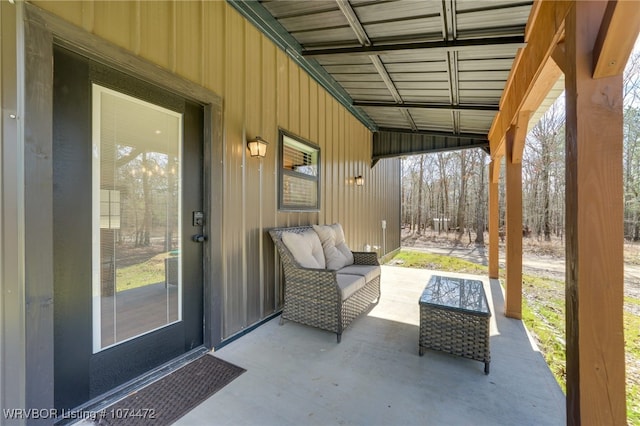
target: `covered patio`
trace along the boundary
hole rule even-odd
[[[216,355],[247,369],[246,373],[181,420],[179,424],[584,424],[626,424],[623,314],[622,195],[622,71],[640,29],[638,1],[436,1],[412,2],[334,1],[55,2],[35,1],[0,2],[2,135],[1,206],[0,297],[0,408],[61,408],[67,401],[56,401],[56,387],[83,390],[69,407],[97,398],[103,391],[92,391],[91,350],[83,345],[85,374],[76,381],[60,379],[60,349],[77,340],[73,327],[79,325],[85,342],[93,336],[90,321],[59,322],[59,315],[80,307],[90,315],[91,293],[65,305],[59,242],[67,240],[55,218],[75,220],[86,215],[53,209],[62,175],[72,188],[74,166],[57,175],[54,123],[53,49],[66,49],[204,106],[203,139],[197,161],[204,167],[205,230],[210,242],[202,251],[204,292],[196,304],[204,313],[196,322],[199,348],[218,348]],[[429,352],[420,359],[417,346],[418,298],[431,272],[384,267],[382,301],[350,327],[338,346],[333,335],[293,323],[278,327],[275,318],[283,307],[285,284],[267,230],[276,227],[342,222],[352,248],[382,246],[382,259],[400,249],[400,159],[403,155],[474,147],[484,149],[491,156],[489,192],[489,277],[481,277],[492,301],[491,374],[485,377],[480,363]],[[520,321],[522,304],[522,154],[528,124],[563,73],[566,88],[567,146],[566,222],[567,394],[565,398]],[[317,204],[306,210],[281,208],[278,197],[286,188],[282,181],[281,150],[271,148],[263,160],[250,158],[246,142],[260,135],[279,148],[283,132],[296,135],[321,151],[317,184]],[[506,165],[506,294],[498,283],[498,187],[501,165]],[[90,173],[91,149],[83,137],[75,138],[69,152],[82,155],[83,173]],[[83,246],[91,248],[91,226],[87,223],[80,233]],[[97,196],[87,189],[82,206],[88,208]],[[92,273],[90,262],[81,262],[88,278]],[[185,218],[201,210],[184,207]],[[262,320],[267,323],[235,340]]]
[[[521,321],[507,318],[503,315],[504,297],[499,281],[478,276],[383,265],[381,301],[364,316],[358,319],[346,330],[341,343],[336,346],[334,334],[291,322],[279,326],[278,319],[273,319],[255,330],[215,352],[215,356],[247,369],[245,373],[197,407],[175,424],[181,425],[209,424],[314,425],[341,424],[368,425],[509,425],[560,425],[565,423],[565,400],[564,395]],[[485,376],[482,363],[428,350],[422,358],[418,356],[419,297],[431,274],[436,274],[482,280],[491,308],[491,373]]]

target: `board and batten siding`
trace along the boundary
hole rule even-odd
[[[222,214],[224,229],[222,241],[210,242],[222,245],[222,271],[213,278],[222,280],[223,296],[223,338],[227,338],[277,311],[282,306],[282,283],[273,245],[266,231],[274,227],[341,222],[344,226],[347,242],[353,250],[362,250],[366,244],[383,247],[381,220],[387,220],[385,251],[390,252],[400,247],[400,163],[399,159],[383,160],[371,169],[372,133],[281,50],[224,1],[132,1],[76,2],[32,1],[35,5],[128,51],[200,85],[222,97],[224,106],[224,158],[222,163],[210,166],[223,168],[224,183],[223,206],[212,205],[213,214]],[[321,146],[321,210],[312,212],[282,212],[277,207],[278,182],[277,161],[279,127]],[[270,142],[266,159],[260,160],[249,157],[245,140],[258,135]],[[358,175],[364,176],[365,186],[356,187],[353,178]]]

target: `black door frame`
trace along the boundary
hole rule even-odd
[[[25,334],[26,390],[25,406],[30,407],[53,408],[54,347],[53,322],[53,235],[51,226],[53,217],[52,200],[52,140],[53,46],[58,45],[113,68],[154,84],[185,98],[204,105],[204,183],[205,229],[211,242],[222,241],[222,214],[212,212],[212,208],[221,209],[223,202],[223,178],[221,165],[223,161],[222,98],[201,86],[173,74],[63,20],[28,3],[20,3],[23,22],[23,39],[19,40],[18,69],[24,72],[23,95],[22,139],[18,138],[24,149],[24,216],[26,225],[24,230],[25,276]],[[221,244],[209,243],[204,246],[204,348],[210,349],[222,341],[222,283],[214,279],[223,268]]]

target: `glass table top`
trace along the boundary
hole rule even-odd
[[[478,280],[473,280],[433,275],[421,295],[419,303],[422,305],[432,305],[440,307],[445,307],[474,312],[482,314],[491,315],[482,282]]]

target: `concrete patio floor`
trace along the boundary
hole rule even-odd
[[[179,420],[176,425],[481,425],[565,425],[565,397],[521,321],[505,318],[503,293],[498,281],[479,276],[456,274],[389,266],[382,266],[382,296],[379,304],[358,319],[343,333],[342,343],[336,344],[336,335],[288,321],[281,327],[277,317],[215,352],[215,356],[247,369],[245,373]],[[491,322],[491,373],[485,376],[482,363],[428,350],[422,358],[418,356],[419,295],[433,273],[483,280],[493,315]]]

